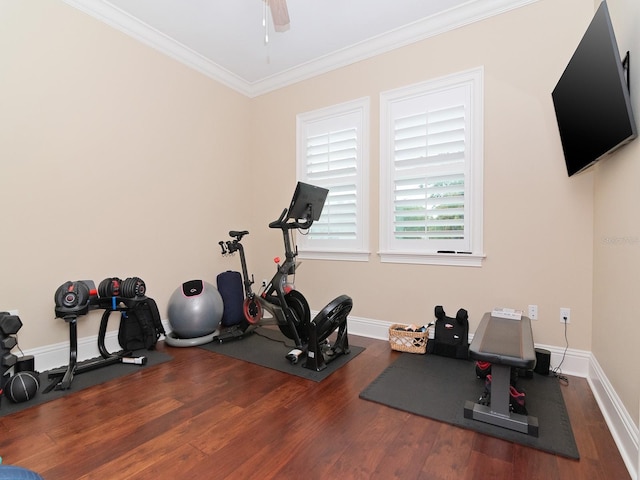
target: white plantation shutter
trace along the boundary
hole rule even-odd
[[[358,222],[357,213],[358,131],[355,127],[341,130],[331,131],[307,138],[306,159],[306,181],[311,184],[327,188],[329,192],[320,220],[314,223],[308,235],[310,239],[339,240],[352,240],[356,239]]]
[[[394,234],[396,239],[464,240],[465,223],[464,204],[465,124],[465,112],[464,105],[455,105],[439,110],[434,110],[396,119],[394,123],[393,159],[394,163]]]
[[[304,235],[298,235],[298,244],[301,257],[342,258],[353,260],[365,259],[368,246],[367,230],[364,226],[368,209],[366,204],[368,187],[368,127],[369,99],[363,99],[300,115],[297,119],[298,170],[297,174],[299,181],[326,188],[329,192],[321,216]]]
[[[478,112],[479,108],[477,84],[482,79],[479,71],[472,75],[460,75],[381,94],[381,255],[384,261],[392,261],[390,255],[403,255],[406,262],[431,263],[427,260],[417,260],[415,256],[432,256],[442,252],[464,252],[465,257],[471,254],[481,255],[482,181],[481,116]],[[407,259],[406,255],[413,255],[414,259]]]

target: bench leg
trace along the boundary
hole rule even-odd
[[[481,405],[474,402],[468,401],[465,403],[464,418],[472,419],[495,425],[528,434],[534,436],[538,437],[538,421],[536,417],[522,415],[510,412],[509,402],[510,398],[509,389],[510,385],[511,367],[505,365],[493,364],[491,373],[492,377],[491,388],[490,406]]]
[[[499,364],[492,364],[491,371],[492,378],[491,385],[491,399],[490,406],[492,412],[498,415],[509,416],[510,411],[509,404],[509,391],[511,371],[511,367]]]

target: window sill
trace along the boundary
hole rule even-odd
[[[422,254],[412,253],[384,252],[378,252],[382,263],[396,263],[417,264],[434,265],[457,266],[462,266],[481,267],[483,259],[487,256],[483,254],[467,254],[445,253]]]

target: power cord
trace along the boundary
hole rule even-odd
[[[552,374],[558,379],[560,383],[566,386],[570,383],[568,377],[562,374],[561,367],[565,359],[566,353],[568,349],[569,344],[568,340],[567,327],[567,323],[565,318],[564,326],[565,348],[563,352],[561,360],[558,366],[552,370]]]
[[[254,330],[253,334],[274,342],[282,344],[288,348],[294,348],[295,346],[296,345],[291,345],[285,340],[283,340],[279,338],[274,338],[271,336],[264,333],[268,330],[256,328],[258,329]]]

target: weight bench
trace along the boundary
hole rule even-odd
[[[519,320],[494,317],[489,313],[485,313],[469,347],[469,356],[474,360],[490,362],[492,379],[491,384],[490,406],[482,405],[472,401],[466,401],[464,409],[464,417],[499,426],[538,437],[538,418],[511,412],[509,404],[510,396],[509,388],[512,368],[532,369],[535,365],[536,359],[532,334],[530,319],[524,316]]]

